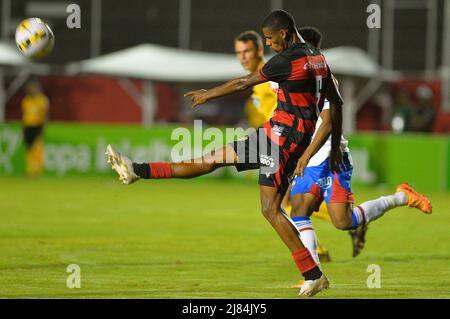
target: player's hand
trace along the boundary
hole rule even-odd
[[[184,93],[184,97],[191,97],[192,108],[194,108],[199,105],[203,104],[208,101],[207,94],[208,91],[204,89],[200,89],[202,90],[191,91],[185,94]]]
[[[338,149],[334,151],[333,150],[330,152],[329,163],[330,168],[331,172],[336,173],[341,173],[342,169],[342,167],[344,167],[343,159],[341,150],[339,149]]]
[[[296,168],[294,172],[294,176],[299,176],[302,178],[303,178],[304,170],[307,165],[308,165],[310,158],[310,157],[304,154],[303,154],[298,161],[297,164]]]

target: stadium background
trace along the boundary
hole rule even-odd
[[[46,297],[70,296],[66,290],[57,288],[64,275],[53,276],[52,262],[56,268],[75,261],[84,265],[110,263],[108,257],[96,259],[97,245],[116,256],[107,242],[118,243],[123,236],[132,247],[152,240],[157,260],[178,265],[177,252],[169,245],[179,242],[162,232],[148,235],[143,225],[166,228],[168,233],[180,232],[181,226],[172,221],[167,225],[163,215],[146,215],[146,222],[142,221],[143,208],[136,203],[135,198],[146,201],[147,196],[159,198],[146,211],[164,213],[176,219],[179,213],[185,212],[191,219],[192,229],[183,235],[193,254],[179,264],[194,262],[202,256],[202,251],[194,249],[196,240],[206,241],[206,247],[215,247],[214,235],[227,246],[229,235],[237,236],[230,246],[238,252],[224,251],[224,257],[242,264],[248,251],[240,251],[237,230],[229,226],[247,210],[258,211],[255,176],[235,173],[233,169],[224,169],[194,185],[177,182],[163,184],[177,195],[174,206],[162,187],[139,185],[134,191],[120,192],[106,163],[103,152],[106,144],[113,143],[137,160],[169,160],[171,147],[176,143],[169,138],[173,129],[182,126],[193,131],[193,120],[202,119],[204,127],[233,127],[243,125],[245,116],[243,106],[248,93],[225,98],[194,111],[182,94],[192,89],[212,87],[223,79],[170,80],[141,76],[82,71],[82,63],[144,44],[160,45],[169,50],[177,48],[211,53],[224,53],[224,63],[235,63],[236,74],[242,71],[237,60],[232,56],[234,36],[246,29],[259,29],[262,18],[272,9],[283,8],[294,14],[299,26],[312,25],[322,30],[324,49],[353,48],[376,69],[374,75],[338,74],[345,101],[353,106],[345,114],[345,126],[355,163],[354,179],[359,199],[373,198],[406,180],[422,191],[430,193],[441,216],[430,229],[437,237],[426,243],[413,236],[411,241],[421,252],[431,245],[438,250],[428,254],[436,257],[430,264],[448,274],[442,263],[448,262],[448,226],[450,175],[450,105],[449,101],[450,55],[450,5],[443,0],[316,1],[284,0],[209,1],[203,0],[134,0],[126,5],[120,0],[72,1],[81,7],[81,29],[70,29],[66,26],[68,1],[46,1],[2,0],[0,11],[2,34],[0,57],[0,183],[0,212],[8,222],[1,226],[4,278],[8,284],[2,295],[13,297],[43,296],[39,286],[48,284],[44,279],[33,279],[32,270],[52,278]],[[24,95],[23,85],[32,76],[37,76],[50,102],[49,118],[45,131],[45,176],[31,180],[24,178],[24,147],[22,141],[20,103]],[[51,55],[38,63],[31,63],[12,50],[15,27],[24,17],[39,16],[48,22],[55,34],[56,44]],[[419,87],[428,87],[428,106],[434,110],[434,122],[424,131],[404,131],[391,125],[402,92],[409,97],[410,108],[416,107]],[[203,209],[194,215],[201,201],[185,202],[210,189],[221,194],[241,193],[243,197],[224,197],[240,206],[230,215],[226,204],[213,201],[217,194],[211,194],[208,203],[230,223],[214,232],[213,221]],[[200,281],[201,294],[193,282],[185,282],[189,290],[182,292],[164,284],[171,281],[160,268],[159,275],[163,283],[158,293],[141,292],[143,297],[227,296],[209,288],[209,281]],[[392,225],[378,228],[378,235],[397,233],[390,247],[400,249],[409,227],[419,227],[422,216],[413,216],[405,229],[400,217],[392,217]],[[93,297],[121,296],[120,289],[128,291],[123,296],[142,296],[132,293],[134,282],[119,289],[118,294],[104,295],[101,289],[110,289],[101,276],[102,268],[94,272],[102,286],[90,292]],[[344,271],[348,254],[339,247],[348,240],[339,237],[330,247],[336,251],[336,279]],[[382,5],[381,29],[369,29],[366,25],[368,4]],[[123,196],[122,201],[136,206],[119,205],[118,212],[131,215],[127,221],[122,216],[110,225],[109,214],[117,204],[113,199]],[[383,293],[369,295],[361,286],[356,295],[346,292],[345,286],[338,286],[336,297],[384,297]],[[397,256],[371,246],[372,251],[359,265],[383,254],[386,265]],[[416,296],[449,297],[442,293],[449,281],[445,281],[430,291],[416,292]],[[151,257],[142,257],[138,248],[124,263],[137,264],[144,258],[151,268]],[[255,296],[232,285],[225,287],[232,297]],[[397,260],[417,260],[416,251],[411,246]],[[283,259],[282,249],[276,241],[271,252]],[[394,286],[392,296],[409,297]],[[183,269],[194,277],[199,276],[198,269]],[[392,278],[400,276],[401,270],[392,266]],[[22,256],[10,247],[12,243],[25,252]],[[118,231],[115,225],[128,225],[127,231]],[[160,61],[146,61],[149,70]],[[254,231],[255,238],[265,238],[266,234]],[[242,223],[255,223],[250,217],[243,217]],[[271,293],[265,291],[257,297],[272,297]],[[28,205],[14,201],[20,195]],[[255,200],[246,201],[244,196],[253,196]],[[261,227],[261,217],[253,214]],[[150,271],[143,263],[142,273]],[[79,236],[81,242],[68,240]],[[382,246],[382,240],[370,238]],[[198,238],[195,231],[205,234]],[[415,271],[407,274],[414,279]],[[291,295],[276,291],[287,298]],[[157,243],[167,243],[157,249]],[[63,200],[62,206],[53,202]],[[99,209],[101,199],[105,207]]]

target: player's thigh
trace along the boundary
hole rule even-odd
[[[326,194],[325,199],[333,224],[339,229],[350,229],[352,225],[352,211],[354,199],[354,195],[352,191],[351,180],[353,168],[348,154],[344,154],[344,168],[341,173],[337,174],[330,173],[326,180],[331,179],[331,184]],[[330,183],[327,180],[327,185]]]
[[[264,141],[260,139],[260,135],[264,136],[264,134],[260,134],[255,132],[251,132],[251,133],[243,138],[237,140],[232,143],[228,144],[233,150],[235,155],[233,158],[236,164],[237,171],[243,171],[251,169],[261,169],[259,158],[260,158],[259,149],[260,151],[259,143]],[[260,131],[263,133],[265,131]]]
[[[291,217],[300,216],[310,216],[315,210],[319,206],[319,202],[316,196],[310,193],[298,193],[292,196],[291,195],[291,200],[292,208]]]
[[[342,230],[346,229],[350,229],[352,225],[352,212],[353,204],[349,202],[341,202],[339,203],[333,203],[327,204],[328,211],[332,222],[335,227]]]
[[[297,176],[294,179],[291,190],[290,195],[292,207],[292,211],[291,216],[310,216],[318,207],[323,197],[322,196],[321,190],[315,181],[317,179],[314,173],[314,169],[310,168],[306,168],[303,177]]]

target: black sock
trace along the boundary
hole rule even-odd
[[[316,266],[316,267],[302,274],[304,275],[305,280],[314,280],[319,279],[322,275],[322,273],[318,266]]]
[[[145,179],[149,179],[150,177],[150,165],[147,163],[140,163],[142,164],[134,163],[133,161],[133,169],[136,175],[137,175],[141,178]]]

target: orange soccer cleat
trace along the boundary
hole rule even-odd
[[[403,192],[406,194],[407,198],[406,205],[409,207],[417,208],[421,210],[423,212],[427,214],[431,214],[432,212],[432,206],[430,202],[426,196],[417,192],[407,183],[403,183],[403,184],[398,185],[396,189],[396,192]]]

